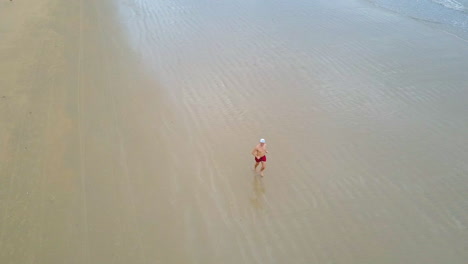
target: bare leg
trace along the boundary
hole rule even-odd
[[[260,172],[260,174],[263,178],[264,174],[265,173],[263,173],[266,168],[266,163],[264,162],[262,162],[262,166]]]
[[[254,167],[255,172],[260,163],[258,162],[257,161]]]

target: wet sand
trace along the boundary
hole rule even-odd
[[[133,0],[74,1],[40,0],[30,2],[0,1],[0,122],[0,263],[375,263],[465,263],[468,258],[468,86],[468,43],[429,25],[379,9],[365,2],[349,0],[327,1],[225,1],[187,0],[165,1]],[[265,178],[254,175],[251,151],[260,137],[266,138],[270,150]]]

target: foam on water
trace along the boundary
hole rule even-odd
[[[458,1],[454,0],[433,0],[431,1],[439,4],[447,8],[459,11],[465,11],[466,9],[464,5]]]
[[[420,0],[416,1],[396,0],[369,0],[376,5],[416,19],[426,21],[438,26],[442,29],[465,39],[468,39],[468,0]]]

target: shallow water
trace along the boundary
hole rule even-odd
[[[415,1],[395,0],[368,0],[378,6],[379,6],[416,19],[430,23],[431,25],[456,35],[468,41],[468,0],[419,0]]]
[[[30,65],[12,84],[1,112],[8,125],[0,131],[5,146],[0,153],[10,161],[1,167],[0,263],[369,263],[465,263],[468,258],[468,137],[468,74],[468,46],[461,39],[425,24],[356,0],[238,1],[177,0],[173,1],[130,0],[84,1],[57,1],[57,11],[27,28],[26,38],[39,38],[44,45],[29,47],[34,41],[23,41],[11,54],[31,51],[31,56],[18,57],[7,67]],[[269,150],[266,176],[261,178],[253,172],[252,149],[260,138],[266,138]]]
[[[224,2],[190,1],[155,2],[143,1],[128,1],[120,8],[122,20],[134,49],[158,78],[163,89],[174,102],[175,119],[184,124],[192,154],[184,166],[190,167],[182,177],[198,178],[199,182],[211,186],[190,188],[193,195],[205,189],[208,201],[218,204],[218,214],[223,221],[214,224],[214,234],[207,230],[194,235],[190,248],[199,253],[209,248],[201,241],[216,240],[221,244],[214,251],[225,256],[230,251],[258,263],[288,262],[353,263],[371,262],[376,263],[462,263],[466,257],[468,218],[467,180],[468,132],[467,82],[468,50],[466,43],[442,32],[435,32],[423,24],[351,1],[326,2],[322,1],[230,1]],[[267,138],[271,149],[266,176],[263,180],[254,179],[253,188],[245,184],[251,181],[249,150],[260,136]],[[202,204],[194,210],[204,213]],[[176,133],[170,139],[179,140]]]

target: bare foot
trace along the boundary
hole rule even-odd
[[[263,177],[264,175],[263,171],[262,173],[261,171],[260,176]]]

